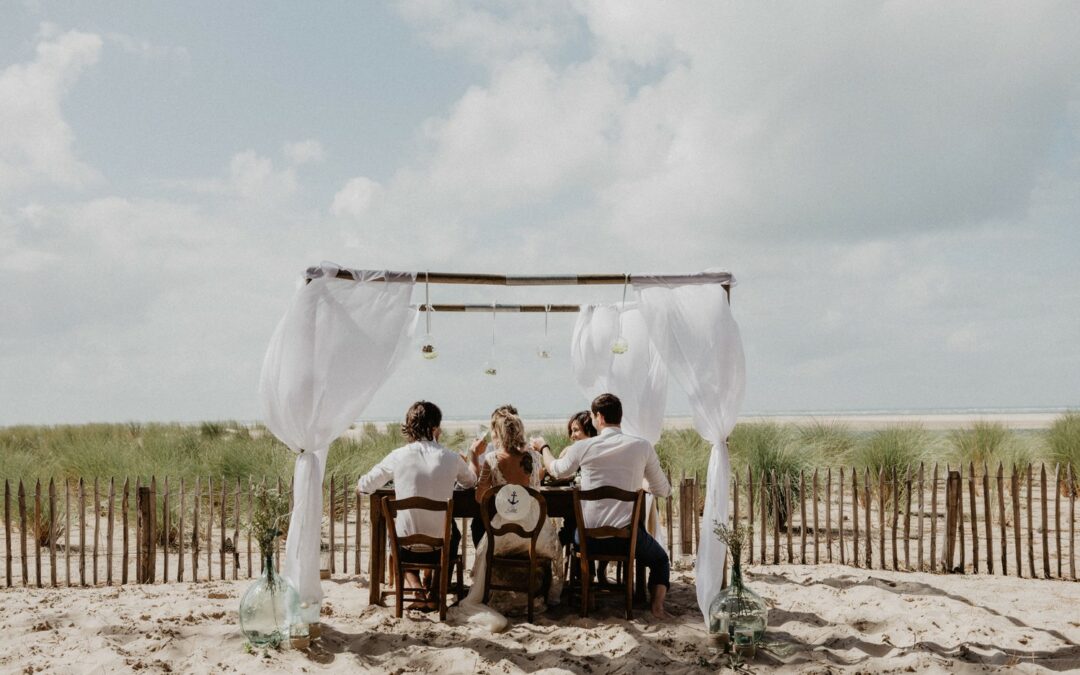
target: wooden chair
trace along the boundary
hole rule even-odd
[[[412,497],[404,499],[382,499],[382,509],[390,544],[391,568],[395,581],[395,617],[402,618],[405,596],[410,594],[410,600],[422,599],[426,589],[406,589],[404,573],[408,571],[422,572],[428,571],[437,576],[437,588],[439,615],[440,620],[445,620],[447,611],[447,592],[451,566],[456,563],[460,565],[460,558],[457,552],[451,552],[453,513],[453,499],[441,501],[420,497]],[[414,509],[445,513],[443,537],[433,537],[422,534],[415,534],[399,537],[396,530],[396,517],[399,512]],[[421,545],[431,547],[431,552],[411,552],[403,547]],[[405,557],[410,560],[403,560],[402,551],[407,553]]]
[[[551,582],[551,568],[549,563],[542,566],[544,580],[539,590],[536,586],[536,573],[539,561],[544,560],[537,557],[536,544],[547,517],[547,507],[545,499],[539,492],[526,486],[521,486],[531,497],[537,500],[539,512],[537,522],[531,530],[526,530],[518,523],[506,522],[496,529],[491,522],[495,512],[495,498],[498,490],[493,488],[485,498],[481,510],[481,517],[487,538],[484,603],[488,603],[492,590],[522,591],[527,593],[527,614],[529,623],[533,623],[534,617],[533,598],[537,596],[545,597]],[[529,540],[529,557],[496,555],[494,543],[497,537],[507,534],[514,534]],[[494,567],[527,570],[527,582],[525,586],[506,584],[493,584],[492,579]]]
[[[638,531],[645,491],[639,489],[635,493],[611,486],[604,486],[588,490],[574,492],[574,508],[578,526],[578,541],[572,554],[578,565],[571,564],[571,590],[580,579],[581,607],[580,615],[587,618],[592,592],[590,566],[597,561],[606,561],[624,565],[626,570],[621,579],[625,592],[626,619],[632,619],[633,590],[634,577],[633,573]],[[581,502],[602,500],[609,499],[633,503],[632,515],[628,524],[622,528],[610,527],[586,528]],[[603,538],[627,539],[627,550],[621,553],[590,553],[588,539]]]

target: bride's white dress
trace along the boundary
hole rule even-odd
[[[485,627],[494,632],[499,632],[507,626],[506,618],[492,607],[483,604],[488,538],[486,534],[477,547],[472,572],[472,585],[469,592],[456,609],[456,619]],[[538,556],[552,566],[552,578],[547,599],[548,604],[558,604],[564,583],[563,549],[559,541],[557,522],[549,517],[545,522],[538,537],[536,547]],[[529,540],[516,535],[508,534],[495,538],[495,552],[499,555],[519,555],[528,556]],[[492,487],[496,488],[508,483],[499,470],[496,454],[491,452],[485,460],[492,475]],[[531,451],[533,458],[533,469],[529,482],[530,487],[538,489],[540,485],[540,469],[543,460],[538,453]],[[536,525],[537,512],[527,521],[518,523],[528,531]],[[492,526],[497,528],[505,522],[501,515],[497,514],[492,518]]]

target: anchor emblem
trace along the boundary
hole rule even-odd
[[[509,499],[507,500],[511,507],[510,511],[517,513],[517,505],[519,502],[516,490],[511,491]]]

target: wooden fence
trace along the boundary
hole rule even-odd
[[[1000,465],[996,472],[917,466],[897,476],[828,468],[795,476],[755,475],[751,472],[732,478],[729,512],[735,520],[753,525],[755,540],[747,560],[749,564],[834,563],[883,569],[986,573],[1076,580],[1075,545],[1077,482],[1071,471],[1030,466],[1007,475]],[[105,479],[51,480],[47,483],[4,480],[4,585],[74,586],[249,578],[260,573],[261,559],[246,526],[252,514],[254,481],[200,478],[190,481],[151,477],[149,481]],[[323,566],[329,575],[357,575],[369,561],[369,500],[354,493],[355,478],[329,476],[324,487]],[[673,484],[672,496],[660,502],[660,517],[667,526],[667,547],[672,558],[695,554],[701,535],[711,536],[712,524],[700,523],[703,495],[698,478],[683,476]],[[467,556],[471,547],[467,521],[460,523]]]

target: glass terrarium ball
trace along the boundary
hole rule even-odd
[[[549,347],[545,344],[542,344],[537,347],[537,356],[542,359],[550,359],[551,355]]]
[[[612,353],[617,354],[622,354],[627,352],[629,348],[628,341],[624,337],[620,335],[615,341],[612,345],[611,349]]]
[[[434,340],[431,335],[426,335],[423,340],[421,348],[422,357],[428,360],[432,360],[438,358],[438,352]]]
[[[483,374],[490,376],[496,376],[498,372],[498,368],[497,363],[493,360],[488,360],[483,367]]]

